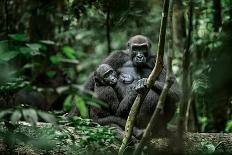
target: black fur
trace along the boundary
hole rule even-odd
[[[148,77],[155,65],[155,61],[156,55],[151,55],[150,48],[150,43],[149,39],[144,38],[140,35],[131,38],[128,43],[128,49],[114,52],[107,57],[102,63],[110,65],[118,74],[128,74],[133,77],[134,81],[130,83],[124,83],[119,80],[117,85],[114,89],[106,87],[102,88],[95,88],[93,73],[84,85],[85,89],[96,92],[99,98],[108,103],[110,103],[110,109],[106,110],[108,112],[102,112],[105,113],[109,112],[124,119],[128,118],[127,117],[133,102],[137,94],[133,88],[138,86],[139,82],[141,85],[141,80]],[[153,87],[149,92],[141,106],[138,114],[136,118],[136,126],[140,128],[145,128],[156,107],[160,94],[163,88],[166,76],[166,67],[165,65],[159,77],[155,83]],[[175,80],[169,91],[166,100],[162,115],[161,113],[158,120],[159,131],[165,131],[167,124],[173,116],[175,112],[176,108],[176,104],[179,99],[180,93],[176,80]],[[131,47],[134,42],[139,43],[147,43],[149,46],[149,54],[143,56],[146,56],[146,62],[141,66],[136,64],[135,60],[133,59],[136,55],[136,53],[132,55]],[[97,112],[93,112],[91,116],[93,118],[100,115],[101,117],[105,116]]]

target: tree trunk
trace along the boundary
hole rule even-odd
[[[184,41],[186,37],[185,21],[184,14],[184,8],[182,2],[182,0],[174,0],[173,3],[173,24],[174,38],[174,42],[175,48],[176,48],[178,52],[180,52],[184,50]]]
[[[213,19],[213,23],[214,31],[217,32],[218,32],[220,27],[221,27],[222,23],[221,12],[221,0],[213,0],[213,6],[214,10]]]
[[[106,32],[107,42],[108,54],[110,54],[111,50],[111,37],[110,32],[111,34],[110,27],[110,8],[108,4],[107,8],[107,12],[106,23]]]

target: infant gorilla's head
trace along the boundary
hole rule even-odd
[[[109,86],[113,86],[116,85],[116,84],[118,80],[117,75],[113,68],[109,65],[107,64],[101,64],[101,66],[100,64],[94,73],[94,78],[97,85]]]

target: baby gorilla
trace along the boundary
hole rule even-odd
[[[94,73],[94,78],[95,82],[94,91],[96,94],[98,99],[108,104],[108,108],[106,108],[102,107],[101,109],[93,106],[90,107],[90,117],[95,121],[102,125],[111,125],[115,127],[118,126],[116,127],[124,128],[126,123],[126,119],[121,118],[114,115],[120,115],[118,107],[123,104],[124,105],[129,105],[128,102],[133,102],[133,99],[130,97],[134,97],[136,95],[131,95],[131,93],[129,93],[119,102],[118,92],[121,86],[119,85],[121,84],[118,80],[117,74],[113,69],[112,67],[107,64],[101,64],[96,70]],[[138,138],[139,136],[140,138],[142,134],[142,130],[135,128],[134,127],[133,132],[134,136]],[[122,75],[126,78],[128,76],[124,75]],[[123,132],[122,128],[121,131]]]

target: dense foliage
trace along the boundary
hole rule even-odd
[[[61,116],[72,109],[72,103],[79,108],[82,118],[88,118],[88,108],[89,104],[100,107],[106,104],[90,96],[92,92],[84,92],[82,87],[84,82],[97,65],[111,52],[118,49],[125,49],[128,38],[136,34],[142,34],[148,36],[152,41],[152,50],[155,54],[157,48],[158,34],[160,25],[162,2],[158,0],[151,1],[129,0],[62,0],[58,1],[52,0],[45,1],[27,0],[0,0],[0,64],[1,68],[0,77],[0,104],[1,108],[0,119],[6,124],[0,132],[0,136],[6,140],[10,137],[17,137],[20,143],[25,141],[36,142],[32,135],[26,135],[22,132],[12,132],[18,129],[18,122],[23,120],[35,124],[39,121],[45,121],[61,125],[63,121],[84,133],[78,142],[70,142],[66,148],[62,148],[68,154],[74,150],[84,148],[83,155],[92,146],[93,150],[108,151],[101,148],[107,143],[115,141],[115,136],[111,128],[100,126],[90,121],[76,117],[64,120]],[[190,72],[188,81],[190,85],[190,101],[188,131],[211,132],[232,132],[232,88],[232,75],[230,67],[232,66],[231,42],[232,38],[232,0],[198,0],[194,2],[193,34],[191,47]],[[175,0],[173,14],[174,43],[175,57],[173,63],[173,69],[180,83],[182,75],[182,58],[186,36],[186,30],[188,1]],[[46,102],[43,108],[44,112],[27,105],[17,102],[17,95],[21,90],[29,92],[39,92]],[[71,136],[68,132],[61,129],[58,135],[51,127],[46,131],[34,131],[37,137],[48,131],[55,143],[47,144],[44,139],[40,142],[52,147],[59,145],[63,147],[67,143],[62,141],[62,137]],[[177,117],[170,123],[170,127],[176,126]],[[10,141],[9,147],[19,143]],[[176,116],[178,115],[179,109],[177,109]]]

